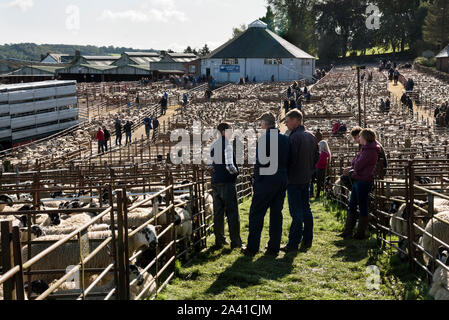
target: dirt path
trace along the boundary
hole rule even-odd
[[[435,123],[433,115],[431,111],[430,110],[426,110],[423,108],[419,106],[414,102],[413,101],[414,118],[418,117],[418,119],[424,122],[433,127],[435,126]],[[400,106],[401,106],[401,104],[400,100],[402,95],[405,91],[405,90],[404,86],[400,83],[399,83],[395,86],[393,81],[391,81],[388,85],[388,89],[391,93],[391,99],[392,103],[395,102]]]

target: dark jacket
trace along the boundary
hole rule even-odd
[[[230,174],[226,167],[225,156],[225,148],[227,143],[229,143],[225,137],[221,137],[221,140],[217,140],[211,147],[211,157],[213,158],[215,154],[217,148],[221,147],[221,158],[222,158],[220,163],[212,163],[213,167],[212,184],[227,183],[235,183],[239,174],[233,175]],[[234,148],[233,160],[234,166],[238,169],[236,162],[235,151]],[[221,141],[221,146],[220,142]]]
[[[319,158],[319,152],[317,139],[312,133],[306,130],[304,126],[300,126],[293,131],[292,131],[289,137],[290,152],[289,156],[288,173],[288,184],[305,184],[310,183],[317,162]]]
[[[109,140],[111,136],[109,131],[106,129],[104,131],[103,129],[104,134],[104,138],[106,142],[107,141]]]
[[[115,126],[116,137],[117,136],[123,135],[122,134],[122,125],[120,123],[116,123]]]
[[[381,149],[377,142],[373,142],[361,147],[362,148],[358,155],[353,159],[352,163],[352,167],[354,170],[352,177],[354,180],[359,181],[372,182],[374,179],[374,174],[378,159]]]
[[[270,167],[270,162],[266,164],[261,164],[259,157],[259,151],[262,145],[265,144],[265,157],[270,158],[270,153],[271,140],[269,129],[258,141],[256,151],[256,163],[254,167],[254,182],[256,183],[265,181],[269,183],[273,183],[275,181],[283,182],[287,183],[287,172],[289,156],[289,138],[285,135],[281,133],[278,129],[273,129],[276,133],[278,141],[277,158],[273,159],[277,164],[277,170],[275,174],[269,176],[267,175],[260,175],[260,168],[266,168]]]
[[[383,179],[385,177],[387,168],[388,166],[388,162],[386,154],[384,149],[382,145],[378,142],[377,141],[378,147],[379,145],[380,150],[378,154],[378,159],[375,170],[375,177],[379,179]]]
[[[154,118],[153,121],[153,129],[157,129],[159,126],[159,122],[157,118]]]
[[[124,126],[124,129],[126,133],[131,133],[132,129],[132,124],[131,122],[127,122]]]

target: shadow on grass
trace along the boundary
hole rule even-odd
[[[388,290],[390,294],[398,300],[415,300],[419,299],[432,300],[433,298],[428,295],[429,285],[427,275],[424,271],[420,270],[411,271],[409,261],[401,260],[397,254],[387,254],[381,249],[379,248],[370,255],[366,265],[375,265],[380,267],[382,282]]]
[[[376,239],[372,238],[365,240],[356,240],[352,239],[344,240],[337,240],[333,242],[336,247],[341,248],[337,253],[332,256],[334,258],[342,258],[342,261],[347,262],[357,262],[362,260],[373,254],[377,249],[377,244]]]
[[[222,273],[218,277],[215,281],[205,292],[207,294],[211,294],[216,295],[221,293],[231,286],[236,286],[243,289],[260,284],[260,279],[278,280],[292,273],[293,267],[293,262],[297,254],[290,253],[279,259],[267,256],[262,256],[254,261],[250,257],[241,256],[229,267]]]

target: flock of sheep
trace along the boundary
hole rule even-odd
[[[159,215],[169,204],[166,198],[166,194],[162,193],[159,197],[155,197],[150,203],[140,206],[129,211],[127,222],[130,233],[158,215],[157,221],[158,225],[148,225],[130,238],[128,244],[129,258],[141,250],[142,254],[131,262],[135,269],[140,270],[141,276],[146,281],[136,281],[131,283],[131,292],[139,293],[138,288],[142,288],[153,283],[146,291],[147,295],[154,293],[155,285],[153,275],[147,271],[141,272],[156,256],[156,248],[159,244],[158,231],[168,226],[169,222],[168,212]],[[19,200],[16,196],[0,195],[0,211],[3,216],[1,220],[9,220],[21,229],[21,240],[25,243],[28,239],[28,228],[27,213],[35,209],[39,211],[73,209],[85,209],[100,208],[99,198],[107,205],[109,195],[89,194],[85,192],[72,193],[55,192],[48,198],[42,198],[37,209],[29,205],[14,204],[15,202],[31,200],[31,195],[22,194]],[[66,214],[61,212],[46,214],[35,214],[35,223],[31,227],[32,232],[31,253],[33,257],[80,228],[92,222],[98,214],[91,212]],[[180,245],[182,249],[187,249],[190,244],[192,233],[192,207],[190,203],[190,193],[188,189],[176,190],[174,201],[174,222],[177,239],[181,239]],[[57,247],[54,251],[38,261],[32,266],[33,270],[64,270],[69,266],[78,264],[80,248],[78,242],[70,242]],[[103,241],[111,237],[113,231],[110,213],[89,226],[87,233],[91,252]],[[32,274],[32,283],[37,290],[36,294],[40,294],[57,281],[64,273]],[[86,268],[98,268],[105,269],[113,262],[108,248],[103,248],[93,259],[86,264]],[[112,276],[106,276],[98,283],[93,292],[97,293],[113,286]],[[54,293],[61,294],[76,293],[81,294],[81,290],[76,290],[65,284]],[[206,215],[213,215],[213,208],[212,197],[206,193],[205,202]],[[130,207],[145,200],[143,196],[128,196],[127,202]],[[99,275],[95,274],[85,279],[84,288],[89,287]],[[28,245],[23,245],[22,250],[22,262],[28,261]],[[159,192],[165,188],[156,186],[152,194]]]
[[[167,134],[176,129],[191,128],[194,121],[201,121],[205,126],[214,128],[222,121],[232,122],[234,129],[259,129],[255,120],[267,111],[271,111],[279,121],[281,117],[281,103],[288,83],[264,83],[239,85],[231,84],[215,91],[210,100],[204,98],[205,88],[191,91],[188,103],[169,126]],[[441,149],[441,141],[448,141],[449,133],[435,131],[432,124],[409,114],[408,109],[394,103],[388,115],[379,110],[380,99],[389,97],[386,74],[378,72],[373,68],[373,81],[362,82],[362,94],[366,89],[366,119],[368,126],[375,130],[386,149],[388,157],[394,159],[401,157],[410,150],[433,151]],[[340,120],[346,124],[348,129],[358,124],[357,89],[355,72],[348,67],[336,69],[311,88],[312,102],[303,104],[302,109],[306,116],[306,127],[312,131],[321,130],[328,141],[335,158],[347,159],[352,141],[344,136],[327,134],[335,121]],[[141,114],[150,110],[151,104],[139,108],[123,108],[118,114],[110,113],[91,119],[86,127],[44,142],[25,147],[21,158],[13,154],[13,161],[27,161],[34,162],[36,158],[44,160],[52,159],[52,154],[47,150],[74,151],[91,139],[100,125],[112,126],[115,118],[141,122]],[[155,249],[159,244],[158,231],[169,224],[168,215],[162,215],[157,219],[158,225],[148,225],[129,239],[129,257],[141,251],[142,255],[130,262],[131,296],[137,298],[139,289],[146,288],[148,295],[156,289],[151,271],[142,271],[155,256]],[[88,212],[72,214],[44,214],[36,216],[36,223],[32,225],[32,241],[40,241],[30,246],[33,255],[49,247],[52,242],[41,243],[42,240],[56,242],[94,219],[96,214]],[[183,246],[188,247],[192,234],[194,215],[188,190],[176,193],[174,220],[177,238],[183,240]],[[99,195],[78,193],[69,195],[61,194],[41,200],[39,210],[82,208],[99,208]],[[79,248],[77,243],[67,243],[34,265],[33,270],[60,270],[79,262]],[[426,223],[417,219],[418,225],[445,243],[449,243],[449,225],[442,221],[449,221],[449,201],[442,198],[435,198],[434,209],[435,217]],[[150,220],[169,205],[164,194],[150,203],[130,211],[128,215],[129,232]],[[0,195],[0,210],[4,214],[11,213],[4,218],[13,220],[15,225],[24,228],[28,226],[26,211],[35,209],[28,205],[16,205],[15,202],[31,200],[25,195],[20,199],[14,196]],[[431,94],[444,100],[444,85],[437,83],[435,79],[412,70],[403,75],[413,77],[416,87],[424,94]],[[448,272],[437,264],[430,293],[437,299],[449,299]],[[443,264],[448,264],[447,253],[433,238],[418,231],[416,240],[436,259]],[[394,233],[407,235],[407,225],[404,218],[405,205],[393,201],[390,213],[395,216],[388,223]],[[103,240],[112,236],[110,216],[106,215],[88,228],[88,239]],[[46,290],[61,274],[35,275],[32,279],[37,295]],[[98,255],[86,267],[106,269],[112,261],[107,248],[103,248]],[[154,90],[138,90],[140,101],[156,101],[166,90],[158,88]],[[114,287],[112,277],[104,277],[95,291],[108,292]],[[213,216],[213,206],[211,194],[205,194],[206,216]],[[74,293],[81,294],[80,290],[62,286],[57,293]],[[143,200],[143,198],[129,196],[128,202],[130,206]],[[97,274],[85,279],[85,288],[95,282]],[[343,192],[338,181],[332,190],[337,196]],[[28,260],[28,247],[24,246],[22,251],[23,261]],[[183,90],[169,89],[169,95],[182,95]],[[417,205],[426,210],[428,204],[417,201]],[[430,263],[429,257],[423,253],[423,262]],[[399,246],[405,249],[407,244],[403,240]],[[94,250],[96,241],[92,241],[90,251]],[[23,232],[23,240],[27,240],[27,233]]]

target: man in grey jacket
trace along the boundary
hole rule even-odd
[[[292,217],[292,221],[289,234],[289,239],[288,244],[281,249],[286,252],[297,251],[300,243],[302,242],[301,249],[306,250],[312,246],[313,236],[313,215],[310,206],[310,183],[314,169],[319,157],[319,152],[317,140],[313,134],[305,129],[303,122],[303,114],[298,110],[291,110],[286,116],[286,126],[291,133],[289,137],[290,151],[288,170],[288,185],[287,189],[289,206],[290,213]]]

